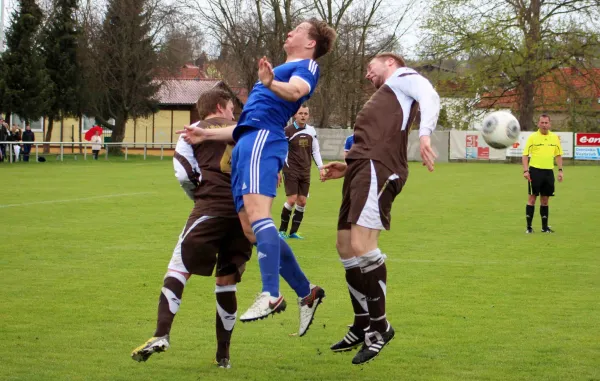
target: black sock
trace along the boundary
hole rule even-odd
[[[533,205],[527,205],[526,208],[526,214],[527,228],[531,228],[533,218],[535,210],[535,206]]]
[[[165,278],[159,299],[158,314],[156,331],[153,336],[158,337],[169,334],[175,316],[179,308],[186,279],[182,274],[168,272]]]
[[[385,332],[387,328],[386,307],[386,291],[387,273],[386,266],[384,262],[385,257],[381,253],[379,249],[376,249],[358,258],[363,278],[365,294],[370,318],[370,332],[377,331],[381,333]]]
[[[231,338],[235,323],[237,314],[236,285],[222,286],[217,285],[215,290],[217,303],[216,324],[217,347],[216,360],[219,361],[224,358],[229,359],[229,351]]]
[[[282,209],[281,218],[281,222],[279,230],[281,232],[287,232],[288,227],[290,218],[293,208],[286,202],[283,207]]]
[[[290,231],[290,235],[295,233],[298,231],[303,218],[305,207],[303,207],[296,205],[296,207],[292,220],[292,226]]]
[[[546,204],[546,206],[541,205],[543,206],[540,206],[540,213],[542,221],[542,229],[547,229],[548,227],[549,212],[549,208]]]

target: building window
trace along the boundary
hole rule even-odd
[[[84,115],[82,117],[82,132],[86,132],[94,126],[100,124],[96,122],[96,121],[95,117],[91,117]],[[109,123],[114,125],[115,121],[112,117],[108,121]]]
[[[45,119],[41,118],[38,120],[30,121],[31,131],[43,133],[44,131],[44,120]],[[26,126],[25,122],[21,117],[16,114],[11,114],[10,123],[11,127],[14,123],[15,124],[23,131],[24,131]]]
[[[82,124],[81,122],[82,128],[82,132],[86,132],[90,129],[96,124],[94,118],[83,115],[82,118]]]

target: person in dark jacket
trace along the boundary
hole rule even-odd
[[[15,142],[21,142],[22,138],[21,130],[20,130],[16,124],[13,124],[10,133],[8,140],[8,141]],[[18,162],[21,149],[21,148],[20,144],[11,144],[10,147],[13,151],[12,158],[12,162]]]
[[[8,141],[8,138],[10,134],[9,129],[9,125],[4,121],[2,117],[0,117],[0,142]],[[0,144],[0,162],[4,161],[6,157],[6,144]]]
[[[32,133],[30,124],[26,124],[26,130],[23,132],[22,139],[23,142],[34,142],[35,140],[35,136],[33,132]],[[23,159],[24,163],[29,161],[29,157],[31,150],[32,144],[24,144],[23,147]]]

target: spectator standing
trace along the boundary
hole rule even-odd
[[[0,142],[8,141],[10,134],[10,132],[7,124],[1,116],[0,119]],[[6,157],[6,144],[0,144],[0,162],[4,161]]]
[[[35,136],[33,132],[31,131],[31,127],[29,123],[28,123],[22,137],[23,142],[34,142],[35,140]],[[23,144],[23,159],[24,163],[29,161],[29,157],[31,150],[32,144]]]
[[[101,148],[102,139],[100,135],[101,133],[100,131],[96,131],[96,134],[91,138],[92,148],[92,149],[94,160],[98,160],[98,155]]]
[[[21,142],[22,140],[21,132],[19,128],[18,128],[16,124],[13,124],[10,134],[9,139],[9,141],[14,142]],[[12,162],[18,162],[21,149],[21,148],[20,144],[12,144],[13,154],[14,154]]]

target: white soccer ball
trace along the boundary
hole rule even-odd
[[[484,117],[483,124],[481,131],[483,137],[485,141],[491,148],[502,149],[509,147],[517,141],[520,133],[520,126],[518,120],[510,113],[506,111],[496,111],[488,114]]]

